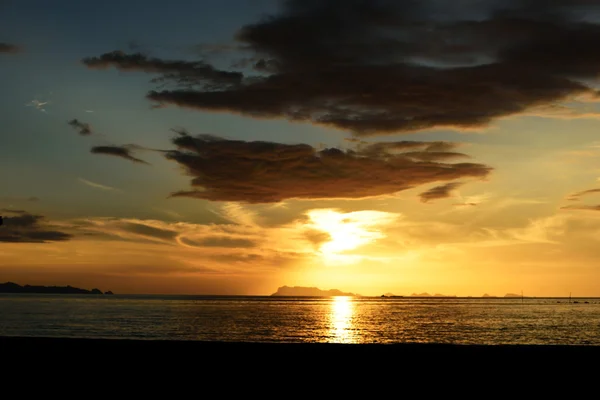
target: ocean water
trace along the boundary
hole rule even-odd
[[[364,298],[341,297],[306,298],[194,296],[147,296],[125,295],[104,296],[84,295],[62,295],[0,294],[0,336],[26,336],[147,339],[265,342],[400,343],[600,345],[600,299],[517,298],[513,299],[445,298]]]

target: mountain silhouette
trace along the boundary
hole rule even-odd
[[[314,287],[295,287],[283,286],[278,288],[277,292],[272,294],[271,296],[336,296],[361,296],[357,294],[343,292],[337,289],[324,290]]]
[[[26,285],[22,286],[12,282],[8,282],[4,283],[0,283],[0,293],[21,293],[44,294],[103,294],[103,292],[96,288],[89,290],[73,287],[69,285],[67,286],[38,286]],[[106,294],[113,294],[109,290]]]

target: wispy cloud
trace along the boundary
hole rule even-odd
[[[177,219],[182,219],[183,217],[183,215],[182,214],[172,210],[156,208],[153,208],[154,211],[160,212],[172,218]]]
[[[116,189],[116,188],[90,181],[83,178],[78,178],[79,181],[84,184],[91,187],[98,189],[110,191],[120,191],[120,189]]]
[[[231,222],[239,225],[253,227],[258,226],[257,222],[258,214],[246,208],[242,204],[230,202],[222,206],[222,212],[219,214],[227,220]]]
[[[585,190],[580,192],[574,193],[568,196],[567,200],[574,201],[579,201],[582,197],[594,194],[596,194],[600,193],[600,188],[595,188],[597,189],[593,189]]]
[[[46,106],[47,105],[51,103],[48,101],[42,101],[35,99],[26,104],[26,106],[33,107],[42,112],[47,113]]]
[[[461,202],[453,204],[458,207],[470,207],[477,206],[490,200],[491,194],[487,193],[477,194],[479,195],[462,196],[458,190],[456,196]]]
[[[183,222],[168,222],[157,220],[109,218],[95,218],[77,219],[61,222],[58,226],[80,239],[129,243],[152,244],[155,252],[166,248],[173,257],[197,263],[201,261],[204,265],[224,272],[245,271],[267,268],[277,268],[299,259],[307,259],[315,256],[314,245],[305,234],[310,230],[303,219],[276,226],[264,226],[252,220],[247,210],[240,205],[227,205],[222,208],[222,212],[236,222],[231,221],[223,224],[198,224]]]

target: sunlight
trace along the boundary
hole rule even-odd
[[[344,296],[337,296],[332,299],[331,307],[330,322],[331,327],[329,336],[332,337],[332,342],[341,343],[356,343],[356,336],[353,330],[353,320],[354,305],[352,297]]]
[[[335,210],[311,210],[308,214],[312,224],[317,229],[326,233],[330,236],[329,240],[321,245],[319,250],[323,256],[333,259],[340,258],[339,254],[365,245],[385,236],[382,232],[375,227],[392,221],[395,217],[395,215],[383,212],[371,211],[362,211],[347,213],[341,213]]]

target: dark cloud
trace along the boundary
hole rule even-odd
[[[131,155],[133,146],[126,146],[96,146],[91,149],[91,153],[98,154],[102,154],[115,156],[120,157],[137,163],[150,164],[145,161],[137,158]]]
[[[240,84],[244,74],[236,72],[221,71],[201,61],[190,62],[184,61],[167,61],[154,58],[150,58],[140,53],[128,55],[120,51],[116,51],[97,57],[85,58],[81,61],[88,67],[94,69],[105,69],[113,66],[122,71],[141,71],[149,73],[159,73],[164,75],[153,82],[175,82],[180,85],[197,85],[203,82],[207,90],[213,88],[234,87]]]
[[[257,242],[247,239],[234,238],[222,236],[213,236],[196,240],[192,240],[187,238],[182,238],[180,241],[189,246],[198,247],[210,247],[233,248],[252,248],[257,247]]]
[[[142,55],[114,52],[82,60],[90,68],[115,67],[122,70],[159,74],[158,81],[185,87],[159,88],[146,96],[154,102],[211,111],[224,111],[262,118],[283,118],[327,125],[364,135],[386,133],[409,132],[442,127],[473,128],[485,126],[497,118],[522,113],[533,107],[555,103],[579,94],[596,92],[588,82],[600,74],[600,25],[584,17],[600,10],[600,1],[526,0],[476,2],[478,7],[453,9],[446,2],[434,0],[373,0],[369,1],[315,0],[287,0],[279,13],[243,27],[236,34],[237,45],[231,46],[231,52],[240,52],[239,71],[220,70],[203,61],[196,62],[163,60]]]
[[[422,202],[428,202],[432,200],[447,198],[451,197],[453,191],[464,184],[464,182],[452,182],[439,186],[437,186],[427,191],[420,194],[419,196]]]
[[[59,241],[65,241],[71,239],[72,235],[62,232],[53,230],[51,226],[44,223],[43,216],[35,215],[30,214],[22,210],[10,210],[4,209],[3,212],[8,212],[16,215],[3,217],[4,224],[0,228],[0,243],[43,243]]]
[[[252,203],[265,203],[278,202],[288,199],[356,199],[390,194],[428,183],[446,181],[467,177],[484,178],[493,170],[486,165],[473,163],[443,163],[447,156],[428,150],[454,147],[444,142],[429,143],[425,142],[407,142],[366,145],[353,150],[343,150],[332,148],[318,150],[306,144],[296,145],[257,141],[228,140],[208,135],[193,137],[181,131],[173,141],[179,150],[168,152],[165,157],[180,164],[193,178],[191,184],[195,189],[173,193],[172,197],[189,197],[217,201],[236,201]],[[414,157],[415,153],[428,153],[428,157]],[[411,149],[407,154],[401,150]]]
[[[470,158],[465,154],[451,151],[460,146],[460,143],[456,143],[439,141],[432,142],[414,141],[381,142],[371,143],[363,141],[355,141],[357,148],[362,154],[375,156],[387,153],[402,152],[404,156],[419,160],[428,161],[432,161],[457,158]]]
[[[567,199],[568,200],[572,201],[576,201],[580,200],[581,197],[584,196],[597,193],[600,193],[600,189],[589,189],[591,190],[587,190],[575,193],[570,195]]]
[[[567,206],[561,207],[561,209],[566,210],[585,210],[596,211],[600,211],[600,205],[580,205],[576,206],[572,205],[574,206]]]
[[[78,131],[79,134],[84,136],[92,134],[92,129],[89,123],[85,123],[80,121],[76,119],[73,119],[68,122],[68,124]]]
[[[17,46],[12,44],[1,42],[0,43],[0,53],[13,53],[11,54],[17,53],[21,51],[20,47]]]
[[[121,229],[126,231],[143,236],[147,236],[152,238],[156,238],[169,241],[174,240],[178,236],[178,232],[171,230],[158,228],[143,224],[135,223],[131,222],[127,222],[122,224]]]

